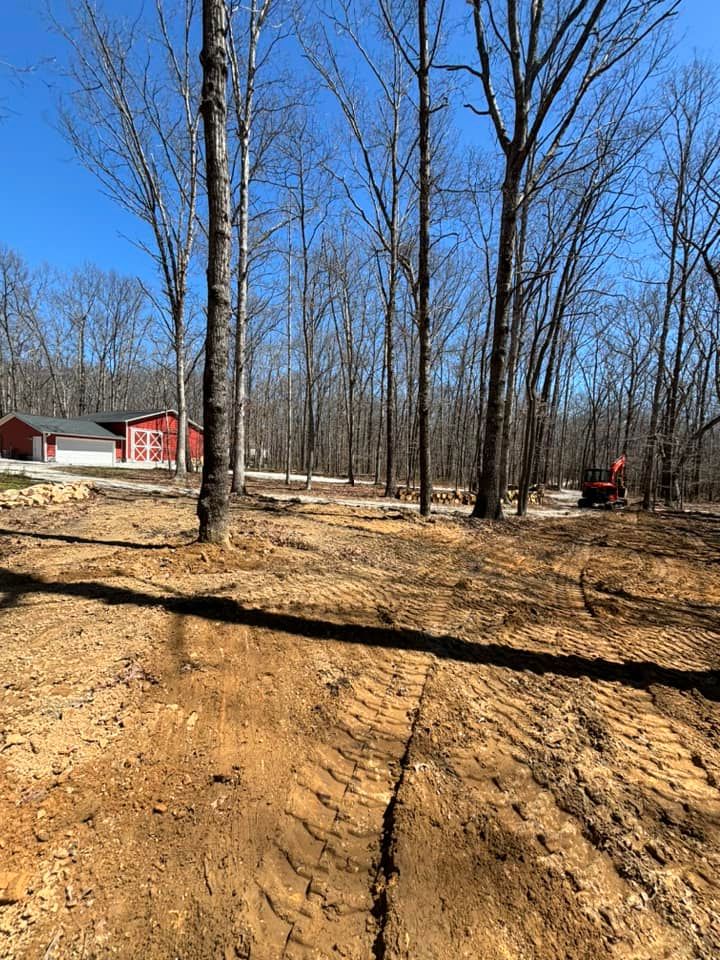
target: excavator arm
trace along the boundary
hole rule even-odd
[[[618,475],[622,472],[626,464],[626,455],[622,454],[611,466],[611,482],[616,483]]]

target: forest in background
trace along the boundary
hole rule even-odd
[[[501,493],[508,483],[521,486],[520,510],[531,484],[577,485],[584,466],[604,466],[626,451],[631,490],[670,502],[720,498],[720,310],[719,73],[714,63],[678,63],[672,53],[674,2],[547,3],[542,25],[535,4],[516,21],[516,4],[427,5],[426,56],[417,42],[418,6],[406,2],[331,0],[301,14],[284,0],[253,0],[230,8],[230,143],[233,238],[233,458],[237,476],[249,465],[296,472],[368,477],[393,488],[420,479],[423,423],[432,481],[476,489],[491,447]],[[68,416],[106,408],[172,406],[199,421],[202,407],[202,279],[206,253],[197,3],[157,3],[136,21],[110,17],[92,3],[78,0],[55,26],[68,40],[67,95],[58,105],[58,120],[81,161],[95,173],[103,189],[138,217],[138,242],[158,272],[155,287],[86,265],[65,276],[49,266],[31,270],[20,251],[0,248],[0,416],[12,410]],[[425,207],[420,162],[423,111],[427,122]],[[422,220],[426,225],[426,315],[422,315]],[[575,42],[597,9],[599,18],[573,60]]]

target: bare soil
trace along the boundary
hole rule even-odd
[[[192,500],[112,496],[3,514],[0,532],[0,957],[53,960],[116,957],[150,960],[482,958],[486,960],[709,960],[720,956],[720,682],[720,516],[609,514],[495,524],[328,505],[237,503],[231,550],[199,547]]]
[[[166,468],[138,468],[117,466],[111,467],[71,466],[62,465],[61,469],[63,473],[109,479],[117,479],[125,481],[143,481],[148,483],[173,485],[175,478],[174,470]],[[200,482],[200,474],[195,472],[186,474],[183,480],[183,485],[193,484],[199,486]]]
[[[284,479],[262,475],[246,477],[246,489],[249,496],[278,495],[284,498],[295,495],[299,497],[313,496],[325,499],[384,500],[384,484],[369,483],[364,479],[353,485],[338,478],[315,477],[308,492],[305,481],[295,479],[286,484]],[[149,469],[118,467],[101,468],[97,467],[63,467],[63,473],[113,480],[136,481],[171,487],[178,486],[174,471],[164,468]],[[180,482],[184,488],[200,488],[201,474],[196,471],[185,475]],[[451,489],[450,485],[441,480],[436,489]]]

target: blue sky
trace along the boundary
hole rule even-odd
[[[48,30],[42,0],[4,0],[0,53],[0,242],[13,248],[35,266],[44,262],[69,270],[91,260],[99,266],[150,279],[153,275],[147,256],[127,240],[139,234],[135,220],[102,195],[94,178],[74,161],[71,150],[54,127],[55,102],[60,82],[52,67],[52,62],[62,62],[64,51],[61,41]],[[720,3],[716,0],[683,0],[675,28],[678,41],[677,58],[687,61],[695,50],[709,59],[717,59],[720,42]],[[107,6],[127,12],[133,0],[108,0]],[[17,79],[7,65],[35,68]],[[55,8],[62,10],[62,0],[55,0]]]

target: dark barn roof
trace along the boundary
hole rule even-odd
[[[177,411],[173,408],[167,408],[159,409],[156,408],[148,410],[132,411],[125,410],[105,411],[84,415],[81,419],[95,422],[96,423],[125,423],[162,416],[167,413],[177,415]],[[203,426],[188,418],[188,423],[199,430],[203,431]]]
[[[96,423],[111,422],[126,422],[140,419],[144,419],[163,415],[166,413],[176,413],[171,409],[151,409],[149,410],[137,411],[117,410],[84,415],[81,419],[92,421]]]
[[[80,418],[57,418],[19,413],[11,414],[34,429],[44,434],[65,435],[116,440],[117,436],[95,422]]]

